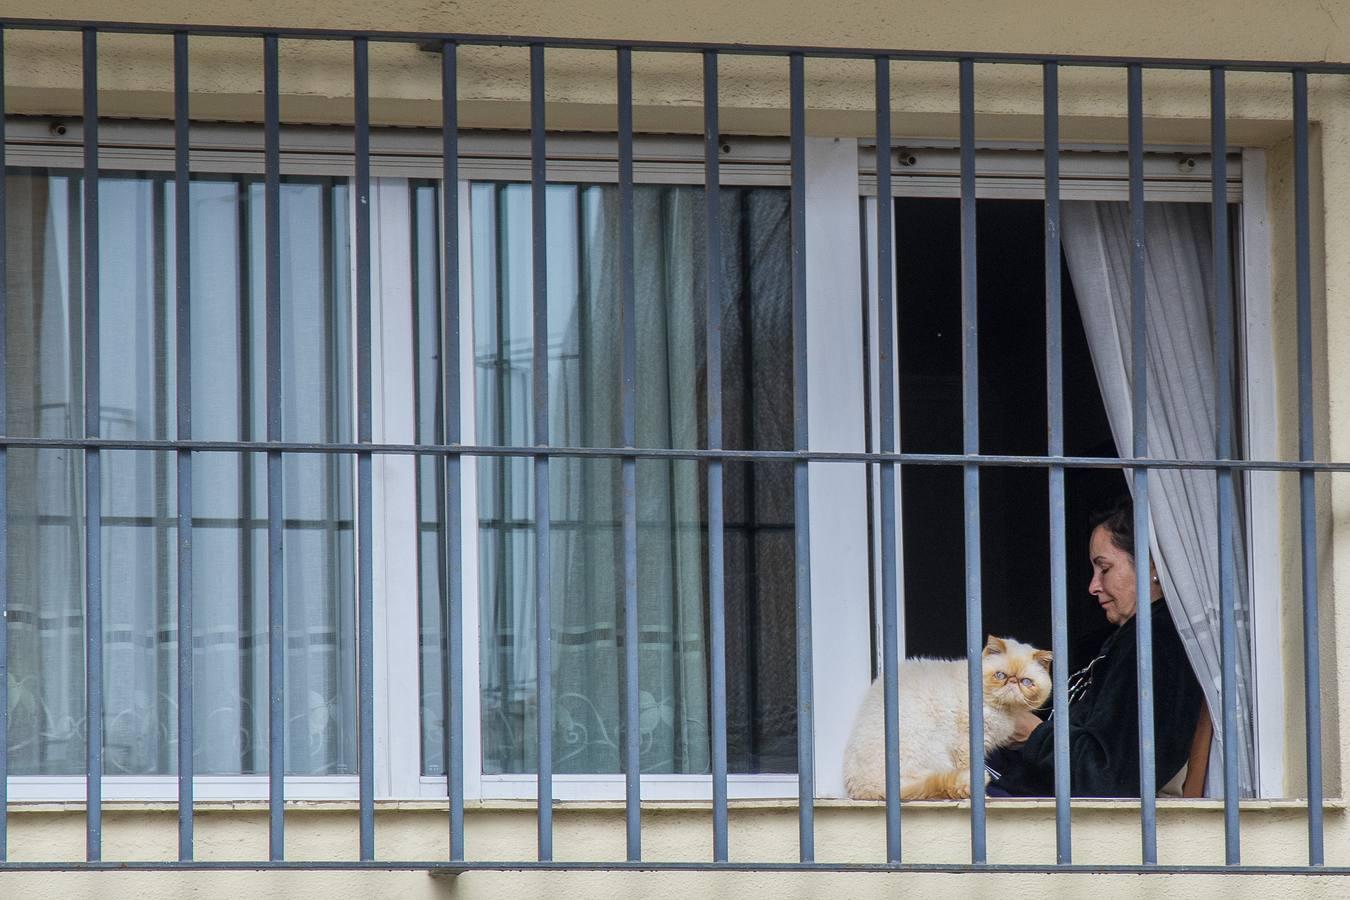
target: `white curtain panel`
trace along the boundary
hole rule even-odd
[[[554,727],[554,766],[559,775],[621,772],[623,587],[622,495],[618,460],[559,459],[550,465]],[[699,469],[693,462],[644,460],[637,464],[640,727],[642,772],[706,772],[710,764],[709,746]],[[618,279],[619,227],[618,191],[612,187],[557,185],[549,187],[549,438],[555,446],[619,446],[623,441],[618,375],[622,337]],[[635,192],[637,377],[636,438],[639,446],[697,446],[701,396],[697,360],[697,305],[702,302],[701,195],[691,189],[642,188]],[[534,519],[533,483],[528,460],[481,460],[479,464],[480,544],[500,550],[485,567],[483,657],[484,772],[535,772],[537,723],[533,535],[517,525]],[[532,393],[529,186],[475,184],[472,243],[476,254],[478,433],[489,442],[524,444],[534,441],[529,414]]]
[[[1148,456],[1159,458],[1214,458],[1216,433],[1215,302],[1212,272],[1210,207],[1204,204],[1148,203],[1145,215],[1146,244]],[[1222,794],[1221,761],[1218,488],[1214,471],[1154,469],[1150,475],[1151,546],[1171,613],[1212,713],[1216,738],[1211,749],[1207,794]],[[1122,456],[1129,456],[1133,443],[1131,366],[1130,249],[1129,207],[1123,202],[1074,201],[1062,204],[1063,243],[1090,350],[1115,442]],[[1238,642],[1237,667],[1239,784],[1242,796],[1254,795],[1254,760],[1247,554],[1240,504],[1235,497],[1233,559]]]
[[[9,456],[9,748],[11,775],[76,775],[85,771],[83,462],[78,452],[11,449]],[[104,765],[108,775],[168,775],[174,771],[177,733],[176,510],[171,453],[118,451],[102,454],[102,526]],[[250,454],[203,453],[194,455],[194,768],[199,775],[264,773],[267,747],[265,500],[262,465]],[[285,461],[287,771],[296,775],[342,774],[355,771],[355,643],[351,464],[342,460],[291,455]],[[37,169],[6,175],[10,214],[6,231],[9,353],[6,401],[10,434],[65,438],[81,434],[83,417],[80,179],[68,172]],[[100,434],[108,438],[157,439],[174,435],[172,181],[161,175],[108,173],[100,180]],[[259,180],[203,177],[192,183],[193,437],[233,441],[263,434],[262,184]],[[289,178],[282,190],[283,303],[291,317],[283,325],[283,434],[294,440],[351,440],[350,333],[347,315],[346,188],[337,182]]]

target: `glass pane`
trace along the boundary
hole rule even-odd
[[[84,771],[83,585],[84,581],[83,526],[84,488],[81,454],[62,450],[15,450],[8,452],[7,517],[9,561],[9,758],[12,775],[73,774]],[[79,254],[70,250],[80,245],[79,180],[69,173],[11,170],[7,175],[7,306],[7,416],[11,435],[73,438],[82,431],[83,408],[81,272]]]
[[[15,774],[76,774],[83,771],[83,461],[80,453],[12,451],[9,486],[12,726],[9,745]],[[174,463],[171,453],[112,451],[102,454],[105,759],[108,773],[167,774],[175,767],[177,652]],[[196,768],[203,775],[266,771],[266,574],[264,461],[244,454],[201,454],[194,455],[194,633]],[[288,770],[299,773],[350,772],[354,755],[351,461],[326,455],[285,459]],[[166,438],[176,435],[175,333],[172,182],[161,174],[107,173],[100,179],[100,435],[113,438]],[[12,168],[8,173],[8,413],[12,433],[54,437],[82,435],[81,182],[77,172]],[[200,178],[191,189],[194,437],[225,440],[264,438],[265,406],[262,185],[254,178]],[[281,190],[283,436],[290,440],[349,441],[351,392],[346,186],[332,179],[288,179]]]
[[[550,477],[555,772],[618,773],[621,753],[622,561],[620,463],[616,460],[553,460]],[[710,765],[707,630],[707,503],[704,473],[697,463],[644,460],[638,466],[641,765],[648,772],[705,773]],[[727,509],[730,730],[734,771],[791,771],[795,765],[795,647],[791,625],[793,582],[771,570],[793,571],[790,467],[786,494],[773,466],[727,466]],[[552,445],[616,446],[621,443],[617,190],[610,186],[551,185],[548,190],[549,436]],[[706,446],[704,328],[703,189],[644,185],[636,190],[638,375],[637,440],[640,447]],[[769,449],[791,446],[791,337],[786,192],[778,189],[726,189],[720,218],[725,246],[723,316],[727,445]],[[483,772],[527,772],[535,770],[537,693],[534,638],[533,475],[530,459],[478,460]],[[529,185],[483,183],[471,186],[477,440],[482,444],[532,444],[532,317]],[[758,559],[761,577],[746,577],[756,566],[736,562],[747,555]],[[781,608],[789,611],[786,628],[771,627]]]

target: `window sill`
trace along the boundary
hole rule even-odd
[[[1055,798],[1027,798],[991,797],[986,800],[988,810],[1029,809],[1054,811],[1056,804]],[[1241,811],[1271,810],[1306,810],[1309,804],[1306,798],[1272,798],[1268,799],[1245,799],[1238,802]],[[1071,805],[1073,810],[1137,810],[1140,806],[1138,799],[1108,798],[1074,798]],[[1159,797],[1156,804],[1159,809],[1212,810],[1221,811],[1225,808],[1223,799]],[[926,800],[904,802],[904,809],[969,809],[969,800]],[[885,801],[831,800],[818,800],[816,807],[873,807],[884,809]],[[1344,798],[1327,798],[1323,799],[1323,810],[1342,810],[1350,807],[1350,803]]]
[[[261,812],[269,808],[266,800],[198,800],[193,807],[196,813]],[[11,813],[83,813],[85,802],[20,800],[9,803]],[[375,800],[376,812],[445,812],[448,808],[447,801],[423,799],[397,800]],[[534,800],[491,799],[465,801],[465,812],[534,812]],[[106,799],[101,806],[107,812],[177,812],[176,802]],[[1301,811],[1309,808],[1306,798],[1245,799],[1238,804],[1241,811]],[[988,798],[987,807],[992,812],[1011,810],[1055,810],[1054,798]],[[555,801],[555,810],[573,813],[616,813],[625,809],[622,801],[594,800]],[[358,807],[356,800],[287,800],[287,811],[336,812],[355,811]],[[643,812],[670,812],[711,811],[711,802],[704,800],[644,801]],[[1221,799],[1158,798],[1158,809],[1223,811],[1224,805]],[[728,801],[732,811],[796,810],[795,799],[747,799]],[[1138,810],[1138,800],[1102,798],[1085,798],[1072,801],[1072,810]],[[816,810],[885,810],[885,801],[857,800],[826,798],[815,801]],[[970,809],[969,800],[906,801],[902,808],[915,810]],[[1344,810],[1350,807],[1346,798],[1324,798],[1323,810]]]

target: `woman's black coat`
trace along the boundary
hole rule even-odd
[[[1086,692],[1069,707],[1069,752],[1072,795],[1094,797],[1139,797],[1139,758],[1137,675],[1137,617],[1118,627],[1102,647]],[[1203,697],[1164,600],[1152,603],[1154,712],[1156,779],[1159,788],[1171,780],[1187,761]],[[1033,731],[1021,750],[998,754],[999,778],[991,784],[993,792],[1024,796],[1046,796],[1054,794],[1054,746],[1052,721],[1045,721]]]

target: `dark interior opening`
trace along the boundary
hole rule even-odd
[[[1042,201],[980,200],[977,205],[980,449],[983,453],[1041,455],[1047,453],[1044,208]],[[900,391],[900,447],[905,452],[960,453],[963,433],[960,262],[960,201],[946,198],[900,198],[895,205]],[[1046,649],[1051,645],[1048,470],[1042,468],[984,468],[981,477],[981,558],[984,632],[1017,637]],[[964,657],[965,653],[964,479],[959,466],[903,466],[902,472],[904,576],[906,656]],[[1088,517],[1127,490],[1120,470],[1068,470],[1066,475],[1067,605],[1072,671],[1090,659],[1111,628],[1087,592],[1091,572],[1087,557]],[[1088,349],[1069,273],[1061,255],[1063,295],[1063,366],[1065,453],[1072,456],[1117,456]]]

